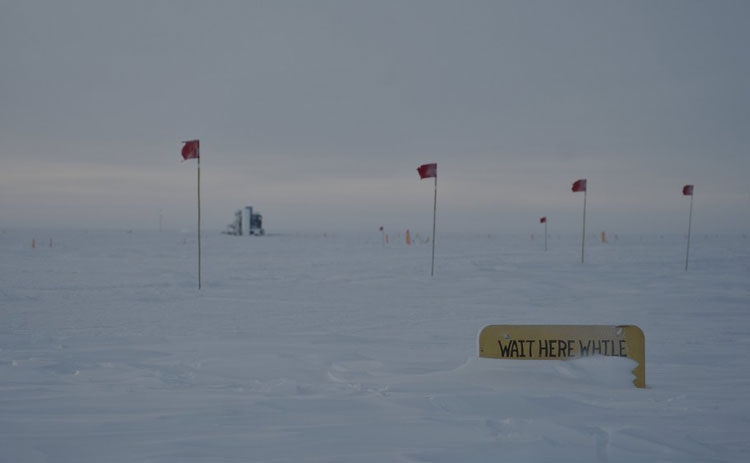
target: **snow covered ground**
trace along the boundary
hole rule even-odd
[[[690,272],[684,272],[684,236],[625,235],[605,245],[589,238],[586,264],[581,265],[578,236],[553,236],[546,254],[541,241],[524,236],[439,235],[435,276],[430,278],[430,244],[405,245],[391,233],[391,245],[383,248],[377,231],[371,235],[286,235],[246,238],[207,233],[203,241],[203,290],[197,291],[195,234],[165,233],[8,231],[0,233],[0,462],[288,462],[297,461],[364,462],[611,461],[714,462],[750,461],[750,238],[694,235]],[[631,386],[631,360],[603,357],[562,362],[478,359],[477,334],[485,324],[636,324],[646,333],[646,390]]]

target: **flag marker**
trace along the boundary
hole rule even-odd
[[[434,162],[429,164],[423,164],[417,168],[417,172],[419,172],[419,179],[429,178],[431,177],[435,179],[435,194],[432,206],[432,264],[430,267],[430,276],[435,275],[435,240],[435,224],[437,220],[437,163]]]
[[[198,289],[201,289],[201,219],[200,196],[200,145],[199,140],[183,141],[184,145],[181,153],[184,160],[197,159],[197,189],[198,211]]]
[[[685,271],[689,270],[688,269],[689,257],[690,246],[691,230],[692,217],[693,205],[693,199],[694,185],[689,184],[684,186],[682,192],[684,196],[690,196],[691,200],[690,203],[689,222],[688,226],[687,245],[686,252]]]
[[[34,249],[35,247],[35,239],[32,239],[31,244],[31,248]]]
[[[585,235],[586,217],[586,205],[587,183],[587,179],[579,179],[573,183],[572,188],[572,192],[577,192],[584,191],[583,223],[582,240],[581,259],[581,263],[584,264]]]
[[[545,216],[540,218],[540,223],[543,223],[545,227],[544,235],[545,251],[546,252],[548,248],[547,245],[547,217]]]

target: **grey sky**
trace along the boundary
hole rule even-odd
[[[575,231],[579,225],[582,197],[569,191],[576,178],[589,178],[589,219],[593,230],[683,232],[686,225],[688,200],[679,194],[683,183],[695,183],[696,231],[746,232],[750,226],[750,53],[750,5],[746,2],[389,1],[209,2],[45,2],[0,0],[0,227],[157,227],[160,208],[167,227],[195,228],[195,161],[180,163],[180,140],[201,138],[202,193],[205,229],[222,229],[238,207],[251,204],[264,214],[269,230],[315,230],[431,227],[432,183],[418,180],[415,168],[426,161],[439,163],[439,227],[445,230],[534,231],[542,214],[560,231]]]

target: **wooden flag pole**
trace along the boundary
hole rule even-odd
[[[689,256],[690,247],[691,229],[692,218],[693,202],[693,197],[694,193],[691,192],[690,210],[689,215],[689,222],[688,233],[686,253],[685,272],[688,270]]]
[[[197,182],[198,204],[198,288],[201,289],[201,219],[200,196],[200,156],[198,156],[197,161]]]
[[[432,257],[431,272],[431,276],[434,276],[434,267],[435,247],[436,235],[435,237],[436,229],[436,206],[437,184],[437,175],[435,175],[434,188],[434,199],[433,222],[432,245]]]
[[[588,190],[584,189],[584,199],[583,220],[583,226],[582,241],[581,260],[582,265],[584,262],[585,236],[586,214],[586,199],[587,191]]]

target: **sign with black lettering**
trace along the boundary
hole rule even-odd
[[[633,371],[635,378],[633,382],[637,387],[645,388],[645,339],[642,330],[634,325],[620,325],[616,326],[600,325],[490,325],[483,328],[479,336],[479,356],[488,358],[534,360],[562,360],[599,355],[603,356],[626,357],[639,363]]]

